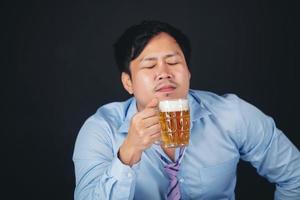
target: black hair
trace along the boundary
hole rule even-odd
[[[190,42],[187,36],[178,29],[174,27],[169,24],[163,22],[151,20],[152,21],[143,21],[139,24],[129,27],[118,39],[114,45],[114,53],[116,62],[120,72],[127,72],[130,76],[130,62],[136,58],[143,50],[149,41],[154,37],[160,33],[164,32],[168,34],[174,38],[180,47],[185,57],[187,64],[189,64],[190,57],[191,53],[191,49]]]

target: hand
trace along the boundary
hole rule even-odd
[[[155,141],[159,140],[161,136],[160,133],[159,114],[158,107],[158,100],[159,99],[155,98],[146,105],[145,109],[135,114],[131,120],[131,122],[127,136],[119,150],[119,159],[125,164],[131,166],[139,161],[141,157],[143,151],[151,146]]]

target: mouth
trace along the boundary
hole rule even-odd
[[[158,92],[162,92],[163,93],[167,92],[171,92],[175,90],[176,88],[172,86],[165,86],[160,88],[156,91]]]
[[[156,92],[163,93],[169,93],[173,92],[176,88],[176,84],[170,83],[166,84],[159,84],[155,89]]]

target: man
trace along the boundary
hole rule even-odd
[[[188,89],[191,76],[188,66],[190,54],[190,44],[186,36],[179,30],[165,23],[154,21],[145,21],[140,24],[130,27],[119,39],[115,45],[115,55],[118,66],[122,72],[121,79],[124,87],[133,97],[126,101],[111,103],[103,106],[85,122],[77,138],[73,158],[75,166],[76,180],[75,199],[208,199],[235,199],[234,191],[236,182],[236,167],[240,158],[250,162],[257,170],[259,174],[265,177],[271,182],[276,183],[275,199],[300,199],[300,155],[297,149],[280,130],[276,128],[273,120],[251,105],[232,94],[221,96],[208,92]],[[154,143],[161,138],[158,111],[158,102],[163,99],[188,98],[191,115],[191,131],[189,145],[185,148],[165,148]],[[176,162],[178,168],[172,171],[173,177],[169,176],[166,166]]]

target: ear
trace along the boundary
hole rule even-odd
[[[128,73],[122,72],[121,77],[121,79],[123,86],[128,93],[132,95],[133,93],[132,83],[130,75]]]
[[[190,80],[191,79],[191,75],[190,71],[188,71],[189,75],[188,73],[189,79]]]

